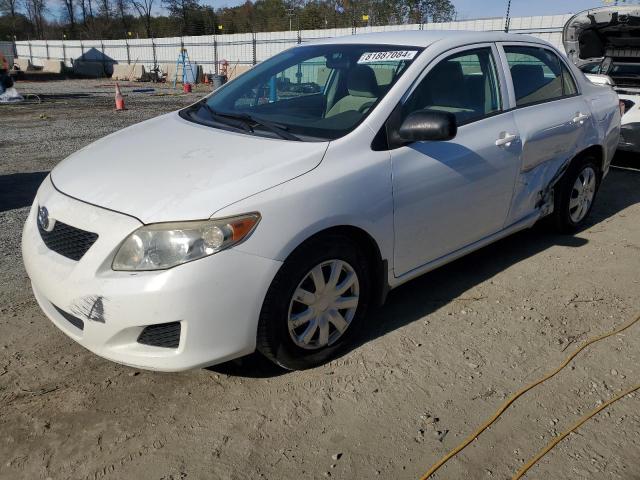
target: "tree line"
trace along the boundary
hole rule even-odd
[[[450,21],[455,18],[455,9],[450,0],[262,0],[250,1],[235,7],[214,8],[197,0],[0,0],[0,40],[51,39],[99,39],[142,38],[255,32],[352,27],[409,23],[421,23]]]

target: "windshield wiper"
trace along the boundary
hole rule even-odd
[[[222,122],[226,124],[238,129],[246,131],[253,133],[253,130],[250,125],[243,121],[240,121],[240,123],[234,122],[235,123]],[[206,101],[199,104],[204,107],[210,115],[214,118],[218,117],[224,119],[229,117],[216,111],[208,105]]]
[[[287,140],[300,141],[302,140],[295,135],[287,131],[284,127],[263,119],[258,119],[246,113],[236,113],[218,112],[211,107],[205,102],[201,103],[209,113],[214,116],[242,121],[246,126],[248,131],[253,132],[255,126],[259,126],[263,127],[282,138]]]
[[[238,114],[232,113],[222,113],[218,112],[218,115],[229,118],[244,121],[253,129],[254,126],[261,126],[274,133],[284,139],[296,141],[301,141],[301,139],[295,135],[287,131],[284,127],[269,121],[257,118],[245,113]],[[251,125],[252,122],[255,125]]]

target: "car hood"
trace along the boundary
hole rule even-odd
[[[51,173],[52,180],[57,189],[68,195],[89,203],[133,216],[145,223],[185,220],[205,219],[221,208],[299,176],[316,167],[322,159],[329,143],[286,141],[226,131],[189,122],[174,112],[132,126],[103,138],[75,153],[59,164]]]
[[[568,57],[578,66],[608,57],[637,57],[637,52],[640,45],[640,6],[612,6],[591,9],[574,15],[565,25],[563,31],[563,43]]]

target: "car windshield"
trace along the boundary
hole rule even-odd
[[[613,77],[617,77],[632,76],[630,77],[640,76],[640,63],[622,62],[615,62],[608,65],[606,62],[597,62],[585,64],[580,67],[581,70],[586,73],[603,73]]]
[[[584,73],[595,74],[599,73],[601,63],[599,62],[595,62],[597,63],[591,63],[585,64],[579,67]]]
[[[245,133],[281,138],[289,140],[322,141],[336,139],[349,133],[371,112],[420,52],[422,48],[395,46],[356,44],[327,44],[293,48],[266,60],[196,104],[182,111],[183,118],[217,128],[229,129]]]
[[[613,63],[608,72],[609,76],[640,76],[640,63]]]

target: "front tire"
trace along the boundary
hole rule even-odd
[[[555,187],[555,201],[553,217],[554,226],[560,233],[574,233],[584,226],[593,206],[600,183],[601,176],[597,161],[592,157],[588,156],[572,162],[562,179]]]
[[[277,364],[289,370],[300,370],[318,366],[336,357],[354,338],[365,317],[370,302],[371,282],[370,268],[364,251],[354,241],[341,235],[331,234],[310,239],[295,250],[284,263],[271,284],[263,304],[258,327],[257,348],[265,356]]]

